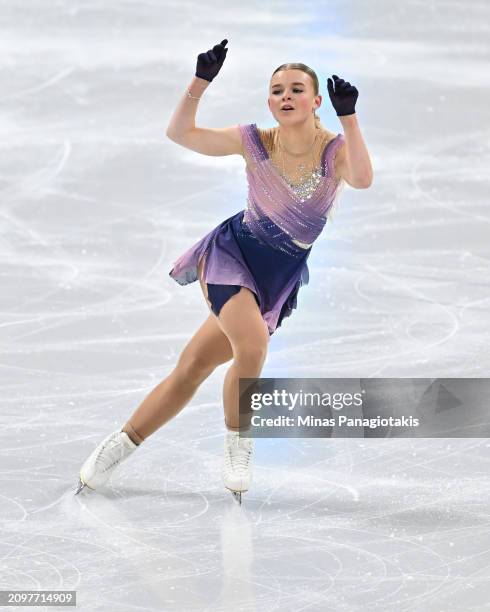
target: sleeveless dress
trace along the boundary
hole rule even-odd
[[[320,234],[341,190],[334,174],[334,155],[345,140],[343,135],[339,134],[324,146],[318,171],[313,177],[314,185],[305,190],[304,186],[299,189],[287,182],[272,163],[255,124],[238,125],[242,139],[248,185],[247,207],[222,222],[178,258],[168,275],[182,286],[198,280],[198,264],[204,256],[203,279],[206,284],[213,313],[218,316],[224,304],[244,286],[251,290],[271,336],[297,306],[297,298],[300,287],[309,282],[308,258],[313,244]]]

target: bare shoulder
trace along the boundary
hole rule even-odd
[[[331,141],[335,139],[337,136],[337,134],[327,129],[321,129],[320,132],[322,138],[325,144],[327,144]]]
[[[275,143],[278,129],[276,126],[271,128],[257,128],[258,133],[262,142],[268,153],[270,157],[275,147]]]

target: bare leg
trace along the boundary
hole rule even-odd
[[[228,339],[219,326],[215,315],[211,313],[182,352],[175,368],[161,383],[154,388],[122,428],[135,443],[139,444],[163,425],[179,413],[189,401],[203,381],[215,370],[217,366],[228,361],[234,356]]]
[[[168,376],[151,391],[124,426],[123,429],[136,444],[140,443],[180,412],[193,396],[200,385],[214,370],[217,366],[230,360],[233,355],[229,341],[220,328],[214,315],[210,315],[182,352],[175,368]]]
[[[239,378],[252,378],[259,377],[267,355],[268,345],[270,337],[267,326],[256,303],[254,295],[249,289],[242,287],[239,293],[235,295],[226,302],[220,313],[220,323],[228,337],[233,348],[234,359],[232,364],[226,373],[223,390],[223,398],[226,427],[232,431],[239,431]]]
[[[233,296],[223,305],[218,318],[213,314],[218,325],[228,340],[231,352],[234,359],[233,363],[226,373],[223,390],[223,396],[225,423],[228,430],[239,431],[239,378],[255,377],[259,376],[266,358],[270,337],[267,325],[261,314],[253,293],[248,288],[242,287],[238,293]],[[204,257],[197,268],[202,291],[209,309],[211,310],[206,284],[203,279],[203,271],[205,264]]]
[[[234,362],[226,374],[223,391],[225,424],[229,430],[238,430],[238,403],[239,377],[255,377],[259,375],[266,357],[269,338],[267,326],[261,315],[252,292],[245,288],[228,300],[221,310],[219,320],[212,312],[208,297],[206,284],[203,280],[203,268],[205,263],[203,258],[198,265],[198,275],[202,291],[211,314],[182,352],[176,367],[161,383],[154,388],[122,428],[137,445],[180,412],[193,396],[200,385],[220,364],[225,363],[234,357]]]
[[[209,309],[211,313],[182,352],[175,368],[163,381],[154,388],[128,420],[123,429],[136,445],[140,443],[179,413],[189,401],[203,381],[214,371],[217,366],[230,360],[233,356],[233,351],[226,335],[222,330],[207,298],[207,289],[203,279],[204,258],[202,258],[198,267],[199,282]]]
[[[211,313],[205,322],[184,349],[174,370],[154,389],[150,393],[122,428],[137,445],[179,413],[193,396],[200,385],[214,370],[217,366],[230,360],[233,356],[232,348],[215,315],[211,310],[211,306],[208,300],[206,284],[203,279],[203,273],[205,262],[204,256],[200,261],[198,267],[198,278],[208,307]]]

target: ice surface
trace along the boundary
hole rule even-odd
[[[489,609],[489,442],[481,439],[423,440],[256,440],[254,483],[239,509],[219,479],[223,438],[222,385],[228,365],[220,366],[203,384],[185,409],[144,443],[102,492],[73,496],[81,464],[102,438],[125,422],[149,391],[171,372],[181,351],[209,313],[198,284],[180,288],[168,275],[173,261],[204,233],[245,206],[246,181],[241,157],[206,157],[180,147],[164,136],[171,114],[193,77],[196,55],[227,37],[229,50],[223,70],[203,95],[196,125],[214,127],[256,122],[265,128],[276,124],[267,107],[267,86],[273,70],[285,61],[303,61],[317,70],[324,99],[317,115],[335,133],[344,131],[327,97],[326,78],[335,72],[360,90],[356,113],[375,169],[370,190],[345,189],[334,224],[328,224],[309,257],[310,284],[299,292],[298,308],[272,338],[263,377],[476,377],[489,375],[489,93],[488,66],[490,5],[480,2],[282,2],[214,3],[137,1],[86,3],[79,0],[8,2],[0,5],[0,146],[1,336],[3,351],[0,415],[0,589],[76,589],[79,610],[342,611],[468,611]]]

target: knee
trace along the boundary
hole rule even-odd
[[[234,357],[236,362],[244,365],[256,367],[262,367],[267,355],[267,345],[260,343],[255,343],[253,344],[247,343],[237,348]]]
[[[179,375],[183,377],[187,381],[192,381],[199,382],[205,379],[214,371],[215,367],[206,359],[200,355],[187,355],[180,358],[179,360],[176,369]]]

